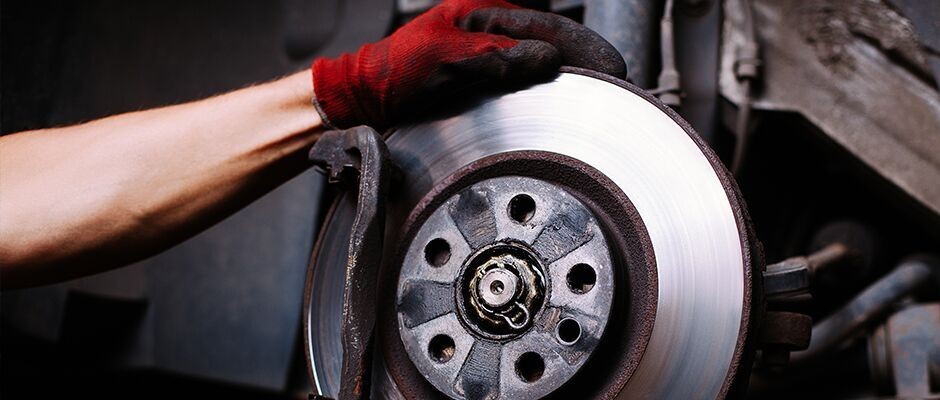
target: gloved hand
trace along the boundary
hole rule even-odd
[[[626,77],[626,65],[616,49],[596,33],[565,17],[522,8],[501,0],[445,0],[377,43],[364,45],[355,53],[342,55],[334,59],[320,58],[313,62],[312,71],[315,96],[314,103],[325,123],[336,130],[364,124],[380,130],[417,114],[430,105],[445,102],[481,85],[519,85],[549,80],[556,75],[561,64],[590,69],[621,78]]]

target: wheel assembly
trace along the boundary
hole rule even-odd
[[[581,70],[566,70],[555,81],[478,102],[456,115],[394,130],[385,139],[390,159],[400,172],[388,189],[384,245],[359,250],[382,258],[375,295],[374,340],[368,361],[371,396],[397,398],[520,399],[548,397],[639,398],[713,398],[726,396],[747,369],[737,367],[750,359],[756,268],[760,267],[742,204],[731,179],[712,153],[684,121],[649,96],[625,82]],[[347,269],[357,217],[355,195],[340,195],[330,212],[311,259],[305,299],[305,340],[311,377],[319,394],[336,398],[344,381],[343,348],[352,333],[342,327],[351,314],[344,305]]]

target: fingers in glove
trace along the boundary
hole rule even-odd
[[[401,106],[409,111],[404,120],[409,121],[419,116],[433,115],[446,110],[455,110],[473,106],[488,94],[502,93],[508,90],[521,89],[535,83],[547,81],[556,76],[561,65],[561,57],[556,48],[545,42],[530,40],[521,40],[514,46],[500,50],[495,50],[470,58],[442,65],[439,71],[426,79],[412,97],[416,101]]]
[[[440,70],[423,83],[422,90],[428,92],[419,96],[444,102],[451,102],[476,92],[501,91],[519,89],[535,83],[548,81],[557,76],[562,59],[556,48],[548,43],[534,40],[521,40],[514,46],[499,50],[490,51],[477,56],[442,65]],[[446,94],[447,98],[432,95],[433,93]]]
[[[496,51],[488,52],[478,56],[459,61],[448,66],[458,73],[470,77],[474,77],[481,81],[496,81],[510,84],[514,83],[525,84],[546,81],[556,76],[562,63],[562,57],[556,48],[547,42],[535,40],[520,40],[515,46]]]
[[[468,14],[461,22],[461,28],[471,32],[483,32],[511,37],[520,40],[535,40],[549,43],[557,49],[561,56],[563,65],[585,68],[620,78],[626,78],[627,71],[624,60],[615,48],[598,34],[584,26],[568,18],[554,14],[525,9],[512,9],[492,7],[476,10]]]

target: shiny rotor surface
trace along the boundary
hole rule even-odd
[[[409,209],[437,183],[473,161],[497,154],[520,150],[538,150],[567,155],[593,166],[620,187],[639,212],[652,242],[658,275],[657,311],[652,334],[643,358],[619,397],[624,398],[715,398],[722,390],[738,344],[745,299],[745,267],[741,235],[726,191],[707,157],[678,123],[646,99],[619,86],[585,75],[562,73],[555,81],[490,99],[457,116],[398,129],[387,140],[393,160],[405,174],[398,196]],[[340,204],[325,231],[318,254],[319,267],[311,284],[309,339],[314,380],[321,393],[336,395],[341,352],[338,322],[341,311],[345,242],[353,215],[349,206]],[[387,375],[377,375],[379,390],[388,390]]]

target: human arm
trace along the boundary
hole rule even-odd
[[[301,72],[282,79],[195,102],[118,115],[75,126],[28,131],[0,137],[0,283],[5,287],[18,287],[56,281],[103,271],[150,256],[207,228],[307,168],[306,151],[324,129],[317,112],[310,102],[312,87],[309,72]]]
[[[333,59],[319,58],[309,72],[302,72],[283,79],[196,102],[110,117],[80,125],[18,133],[0,137],[0,287],[17,287],[48,283],[104,271],[157,253],[201,231],[307,168],[305,152],[325,127],[346,128],[365,123],[380,130],[420,114],[430,106],[447,102],[483,86],[515,87],[551,79],[562,64],[588,68],[623,78],[626,66],[614,48],[596,34],[564,17],[520,8],[500,0],[447,0],[381,41]]]

